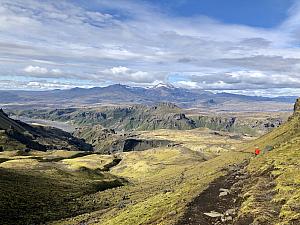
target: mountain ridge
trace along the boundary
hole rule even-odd
[[[167,129],[186,130],[197,128],[204,127],[214,130],[234,132],[242,134],[255,135],[266,132],[280,125],[284,121],[281,117],[254,119],[246,119],[232,115],[227,116],[217,115],[190,114],[185,110],[172,103],[164,102],[166,103],[160,103],[150,106],[140,104],[129,106],[117,106],[74,108],[43,109],[11,111],[11,115],[19,117],[24,117],[34,119],[41,119],[64,122],[68,122],[77,126],[87,126],[100,125],[106,128],[113,129],[118,131],[147,130]]]
[[[0,104],[5,105],[12,105],[10,104],[23,105],[29,104],[36,105],[80,105],[103,104],[143,104],[152,105],[161,102],[172,102],[184,108],[202,106],[207,107],[206,101],[212,100],[215,104],[213,105],[221,105],[228,102],[233,101],[245,103],[260,102],[290,103],[294,103],[296,98],[295,96],[273,97],[251,96],[226,93],[215,93],[199,89],[188,89],[171,86],[167,84],[160,84],[151,88],[135,87],[119,84],[115,84],[104,87],[82,88],[77,87],[72,89],[39,91],[0,90]]]

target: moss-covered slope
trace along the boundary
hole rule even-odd
[[[287,123],[262,137],[252,142],[247,146],[248,150],[253,149],[254,145],[265,149],[264,154],[252,159],[247,169],[251,177],[244,184],[243,194],[242,192],[243,201],[239,216],[239,221],[243,221],[247,220],[252,222],[251,224],[293,225],[300,224],[300,136],[300,104],[299,99],[295,105],[295,110],[294,114]]]

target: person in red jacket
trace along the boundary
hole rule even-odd
[[[255,152],[255,156],[258,156],[261,152],[261,150],[257,147],[256,146]]]

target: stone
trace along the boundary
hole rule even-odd
[[[223,214],[218,212],[212,211],[211,212],[205,213],[204,214],[204,215],[214,218],[221,217],[225,216]]]
[[[231,216],[223,216],[221,219],[222,222],[226,222],[234,220],[233,219],[233,217]]]
[[[227,222],[228,221],[232,221],[233,220],[232,216],[229,216],[225,218]]]
[[[219,191],[222,192],[230,192],[230,190],[228,189],[220,188]]]
[[[227,196],[228,194],[228,192],[221,192],[219,195],[219,197]]]
[[[231,215],[235,215],[236,214],[236,210],[234,209],[228,209],[225,213],[225,215],[230,216]]]
[[[168,214],[172,216],[176,215],[177,213],[175,210],[168,213]]]
[[[229,189],[221,188],[219,190],[220,192],[219,197],[226,196],[226,195],[230,194],[230,190]]]

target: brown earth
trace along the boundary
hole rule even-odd
[[[227,174],[224,176],[220,177],[210,184],[210,186],[191,202],[188,206],[186,211],[177,224],[178,225],[226,225],[233,224],[238,225],[247,224],[251,223],[252,218],[244,218],[248,221],[235,221],[236,216],[239,208],[241,204],[241,200],[239,196],[241,192],[243,182],[248,176],[244,169],[248,163],[248,160],[239,165],[233,165],[226,168]],[[221,192],[220,189],[228,190],[227,195],[223,196],[219,196]],[[212,217],[204,214],[207,213],[212,213],[216,215],[220,213],[220,216]]]

